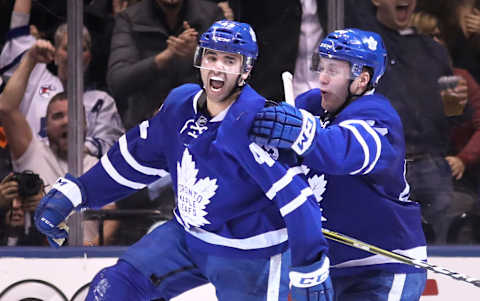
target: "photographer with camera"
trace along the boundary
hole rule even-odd
[[[57,94],[50,99],[46,113],[46,125],[47,141],[38,138],[33,132],[27,120],[20,110],[21,100],[26,92],[28,79],[33,69],[40,63],[48,63],[54,55],[55,50],[51,44],[44,40],[38,40],[23,56],[18,66],[0,95],[0,121],[4,128],[12,160],[12,166],[15,171],[31,170],[39,174],[47,188],[54,184],[56,179],[68,171],[68,103],[66,93],[62,92]],[[96,223],[84,221],[84,231],[85,245],[98,245],[100,241]],[[104,222],[104,241],[108,241],[118,227],[118,221],[109,221]],[[87,171],[99,160],[85,151],[83,155],[83,170]],[[104,209],[114,209],[116,204],[112,204],[104,207]]]
[[[1,210],[5,213],[2,217],[2,224],[4,224],[0,229],[0,245],[9,246],[35,246],[46,245],[46,241],[33,225],[33,212],[41,199],[44,195],[44,184],[39,175],[29,171],[25,171],[20,173],[11,173],[2,179],[0,183],[0,201],[2,207],[6,204],[6,210]]]

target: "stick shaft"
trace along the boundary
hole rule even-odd
[[[291,73],[287,71],[286,71],[282,73],[282,79],[284,88],[285,100],[289,105],[295,106],[294,94],[293,89],[293,77]]]
[[[458,273],[454,272],[438,266],[429,264],[426,262],[403,255],[374,246],[342,234],[326,229],[322,229],[323,234],[329,239],[352,247],[366,251],[373,254],[382,255],[394,259],[403,263],[411,265],[419,268],[423,268],[430,271],[448,276],[454,279],[466,282],[474,285],[480,288],[480,280]]]

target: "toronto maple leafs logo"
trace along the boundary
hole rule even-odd
[[[190,226],[199,227],[210,223],[205,216],[209,213],[205,210],[211,199],[214,196],[217,189],[217,179],[211,179],[207,177],[197,180],[198,170],[188,149],[185,149],[182,157],[181,162],[177,162],[178,193],[178,208],[185,227],[188,229]]]
[[[321,176],[315,175],[309,178],[308,179],[308,183],[312,190],[314,194],[315,198],[319,204],[323,199],[323,194],[326,190],[327,181],[326,180],[324,175],[322,174]],[[323,208],[322,210],[322,221],[326,221],[326,219],[323,215]]]
[[[367,43],[369,49],[373,51],[377,50],[378,43],[371,35],[369,38],[364,40],[365,43]]]
[[[326,189],[327,180],[326,182],[325,177],[323,174],[321,176],[315,175],[314,176],[309,178],[308,181],[310,187],[311,187],[315,197],[318,203],[319,203],[323,200],[322,196]]]

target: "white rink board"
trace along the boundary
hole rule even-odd
[[[463,281],[458,281],[444,275],[434,273],[429,271],[428,274],[428,279],[435,279],[438,286],[438,296],[422,296],[421,301],[476,301],[480,300],[480,288]],[[476,279],[480,279],[480,257],[429,257],[429,263],[445,268],[451,271],[463,274],[472,277]],[[480,251],[478,255],[480,256]]]
[[[8,286],[22,280],[31,279],[36,279],[45,281],[60,289],[68,299],[72,298],[76,291],[86,284],[90,282],[98,271],[104,267],[112,265],[116,262],[117,258],[50,258],[15,258],[8,257],[4,258],[0,258],[0,292],[3,292]],[[216,301],[214,286],[208,284],[189,291],[171,300],[173,301]],[[34,293],[38,287],[32,285],[23,285],[19,290],[29,290],[29,297],[40,297]],[[6,300],[2,298],[0,301],[17,301],[19,300]]]
[[[96,273],[103,267],[116,263],[116,257],[101,257],[83,258],[79,257],[67,258],[34,258],[0,257],[0,293],[10,285],[18,281],[29,279],[38,279],[43,280],[59,288],[68,299],[72,298],[76,291],[91,280]],[[439,296],[423,296],[420,301],[449,301],[454,300],[469,301],[480,300],[480,289],[468,283],[454,280],[446,276],[429,272],[428,278],[437,280]],[[429,262],[456,272],[462,273],[480,279],[480,257],[430,257]],[[203,285],[171,300],[176,301],[216,301],[214,289],[211,285]],[[35,289],[32,285],[31,297],[35,297]],[[11,301],[3,299],[0,301]]]

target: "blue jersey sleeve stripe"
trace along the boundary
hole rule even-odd
[[[142,183],[134,182],[127,179],[120,175],[111,163],[108,157],[108,153],[101,158],[101,162],[102,166],[108,175],[116,182],[121,185],[134,189],[141,189],[145,187],[146,185]]]
[[[359,143],[363,151],[364,155],[364,161],[362,167],[354,171],[350,172],[350,175],[354,175],[359,173],[368,165],[369,161],[369,150],[368,146],[366,142],[363,138],[358,130],[353,126],[345,122],[343,122],[339,124],[340,126],[347,129],[351,131],[356,139]]]
[[[303,173],[307,173],[304,166],[296,166],[288,169],[284,176],[282,177],[272,185],[270,189],[267,191],[266,195],[271,201],[275,197],[277,193],[288,185],[292,180],[295,175]]]
[[[280,208],[280,212],[283,217],[284,217],[305,203],[305,202],[309,196],[313,195],[313,192],[310,187],[305,187],[307,188],[302,189],[299,195],[291,201],[286,204],[282,207]]]
[[[141,173],[148,175],[157,176],[157,175],[161,177],[168,175],[168,174],[169,173],[162,169],[158,169],[150,167],[144,166],[138,163],[128,150],[127,141],[126,136],[124,135],[120,137],[119,142],[120,151],[124,159],[130,167]]]
[[[149,124],[148,120],[146,120],[139,124],[140,137],[143,139],[147,139],[148,135],[148,130]]]

